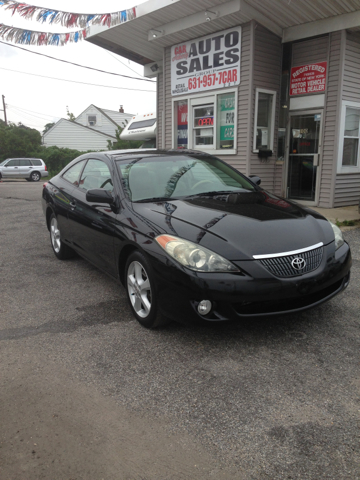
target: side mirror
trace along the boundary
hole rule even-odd
[[[114,203],[114,199],[112,195],[112,193],[107,190],[101,189],[92,189],[87,191],[86,195],[86,199],[88,202],[113,205],[112,204]]]
[[[255,175],[251,175],[248,177],[254,184],[259,186],[261,183],[261,178]]]

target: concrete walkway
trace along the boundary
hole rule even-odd
[[[334,223],[338,221],[342,222],[346,220],[350,221],[351,220],[359,220],[360,218],[359,205],[350,206],[339,208],[331,208],[331,209],[315,207],[309,207],[313,210],[321,214],[326,218]]]

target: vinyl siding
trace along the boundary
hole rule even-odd
[[[80,151],[94,150],[107,150],[108,148],[107,140],[115,141],[116,139],[113,137],[105,135],[84,127],[73,122],[68,121],[62,118],[56,125],[45,134],[43,138],[44,144],[46,146],[57,146],[60,148],[65,148],[76,149]]]
[[[342,94],[342,100],[360,102],[360,84],[359,80],[360,76],[360,35],[358,32],[354,33],[346,32],[346,38],[344,67]],[[360,172],[349,174],[337,174],[336,179],[334,203],[334,207],[348,206],[358,204],[360,196]],[[344,133],[340,131],[340,136]]]
[[[359,83],[360,75],[360,33],[355,34],[347,33],[346,38],[346,46],[344,68],[343,90],[343,94],[342,96],[343,100],[360,101],[360,81]]]
[[[122,128],[126,125],[126,122],[130,120],[134,115],[135,114],[126,113],[122,113],[115,111],[105,109],[101,109],[104,113],[110,117],[114,122]],[[144,113],[149,113],[147,112],[141,112]]]
[[[237,155],[218,155],[218,157],[244,173],[248,170],[249,133],[249,113],[251,109],[251,99],[249,93],[250,89],[251,51],[251,23],[242,26],[241,53],[240,80],[240,84],[238,90],[237,132]],[[165,143],[166,148],[171,148],[173,131],[172,126],[172,120],[171,73],[171,49],[166,47],[165,54]],[[162,87],[159,82],[158,88],[160,93],[159,104],[160,109],[162,93]],[[210,94],[217,92],[219,90],[210,90]],[[161,135],[160,131],[157,135]]]
[[[126,119],[131,119],[132,115],[126,113],[122,113],[105,109],[98,109],[95,105],[90,105],[87,109],[80,114],[75,120],[76,122],[88,127],[88,115],[96,115],[96,125],[90,128],[95,129],[100,132],[108,135],[115,136],[116,131],[118,126],[123,127]]]
[[[312,40],[298,42],[293,44],[292,49],[292,67],[298,66],[326,61],[328,56],[328,35],[320,37],[310,39]]]
[[[334,176],[336,171],[337,151],[339,138],[338,137],[340,110],[341,68],[342,63],[341,56],[342,43],[341,39],[342,32],[336,32],[326,37],[327,45],[330,44],[328,58],[321,61],[328,60],[327,86],[326,89],[326,107],[324,111],[323,140],[323,148],[322,152],[321,167],[317,169],[320,176],[320,188],[318,205],[321,207],[331,208],[333,200]]]
[[[253,85],[251,95],[251,99],[253,107],[250,122],[251,133],[250,140],[250,149],[251,153],[250,162],[250,173],[258,175],[262,181],[261,186],[265,189],[276,194],[282,194],[282,165],[276,165],[277,155],[277,142],[278,122],[280,103],[281,68],[282,50],[281,39],[260,25],[256,25],[254,32],[255,41],[254,48]],[[253,140],[255,121],[255,97],[257,88],[276,91],[275,123],[274,127],[273,154],[266,162],[261,162],[257,153],[253,153]]]
[[[163,123],[163,110],[164,106],[163,97],[163,73],[160,73],[157,78],[157,121],[156,140],[156,144],[158,148],[164,148],[163,141],[162,127]]]
[[[358,205],[360,197],[360,172],[355,174],[345,174],[337,175],[336,181],[335,194],[335,198],[334,207],[340,207],[354,205]]]

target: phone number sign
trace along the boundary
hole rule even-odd
[[[291,96],[324,92],[326,88],[326,84],[327,62],[320,62],[322,63],[309,64],[291,68],[290,89],[290,94]]]
[[[232,86],[240,84],[241,35],[241,27],[238,27],[220,32],[176,45],[171,48],[171,90],[173,96]]]

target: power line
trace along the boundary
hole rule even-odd
[[[37,52],[31,51],[17,45],[13,45],[6,42],[0,41],[0,43],[16,48],[23,50],[27,52],[46,57],[47,58],[76,66],[83,68],[92,70],[116,76],[142,81],[146,81],[152,83],[156,83],[156,82],[149,79],[144,78],[140,78],[128,76],[112,72],[110,72],[95,68],[82,65],[72,62],[61,59],[44,54]]]
[[[123,65],[124,66],[130,70],[135,73],[139,76],[143,78],[143,76],[134,70],[119,59],[114,55],[107,51],[108,54]]]
[[[46,117],[53,118],[61,118],[61,117],[53,115],[44,114],[40,112],[37,112],[26,109],[21,108],[14,105],[10,104],[7,103],[8,106],[12,108],[14,108],[21,111],[33,113]]]
[[[15,109],[15,114],[21,115],[29,117],[33,117],[41,120],[42,121],[48,121],[44,119],[37,115],[32,114],[19,108],[8,104],[9,109],[10,111],[14,111]],[[21,113],[16,113],[17,111]],[[53,118],[55,117],[50,117],[50,116],[48,117]],[[59,117],[58,117],[56,118],[61,118]]]
[[[136,89],[132,88],[120,87],[104,85],[88,83],[87,82],[83,82],[72,80],[63,79],[55,77],[44,76],[42,75],[25,72],[8,69],[1,67],[0,68],[2,70],[4,70],[12,72],[34,76],[43,78],[50,79],[72,83],[82,84],[87,85],[99,87],[118,89],[125,90],[139,91],[146,92],[156,93],[156,91],[152,90]]]

